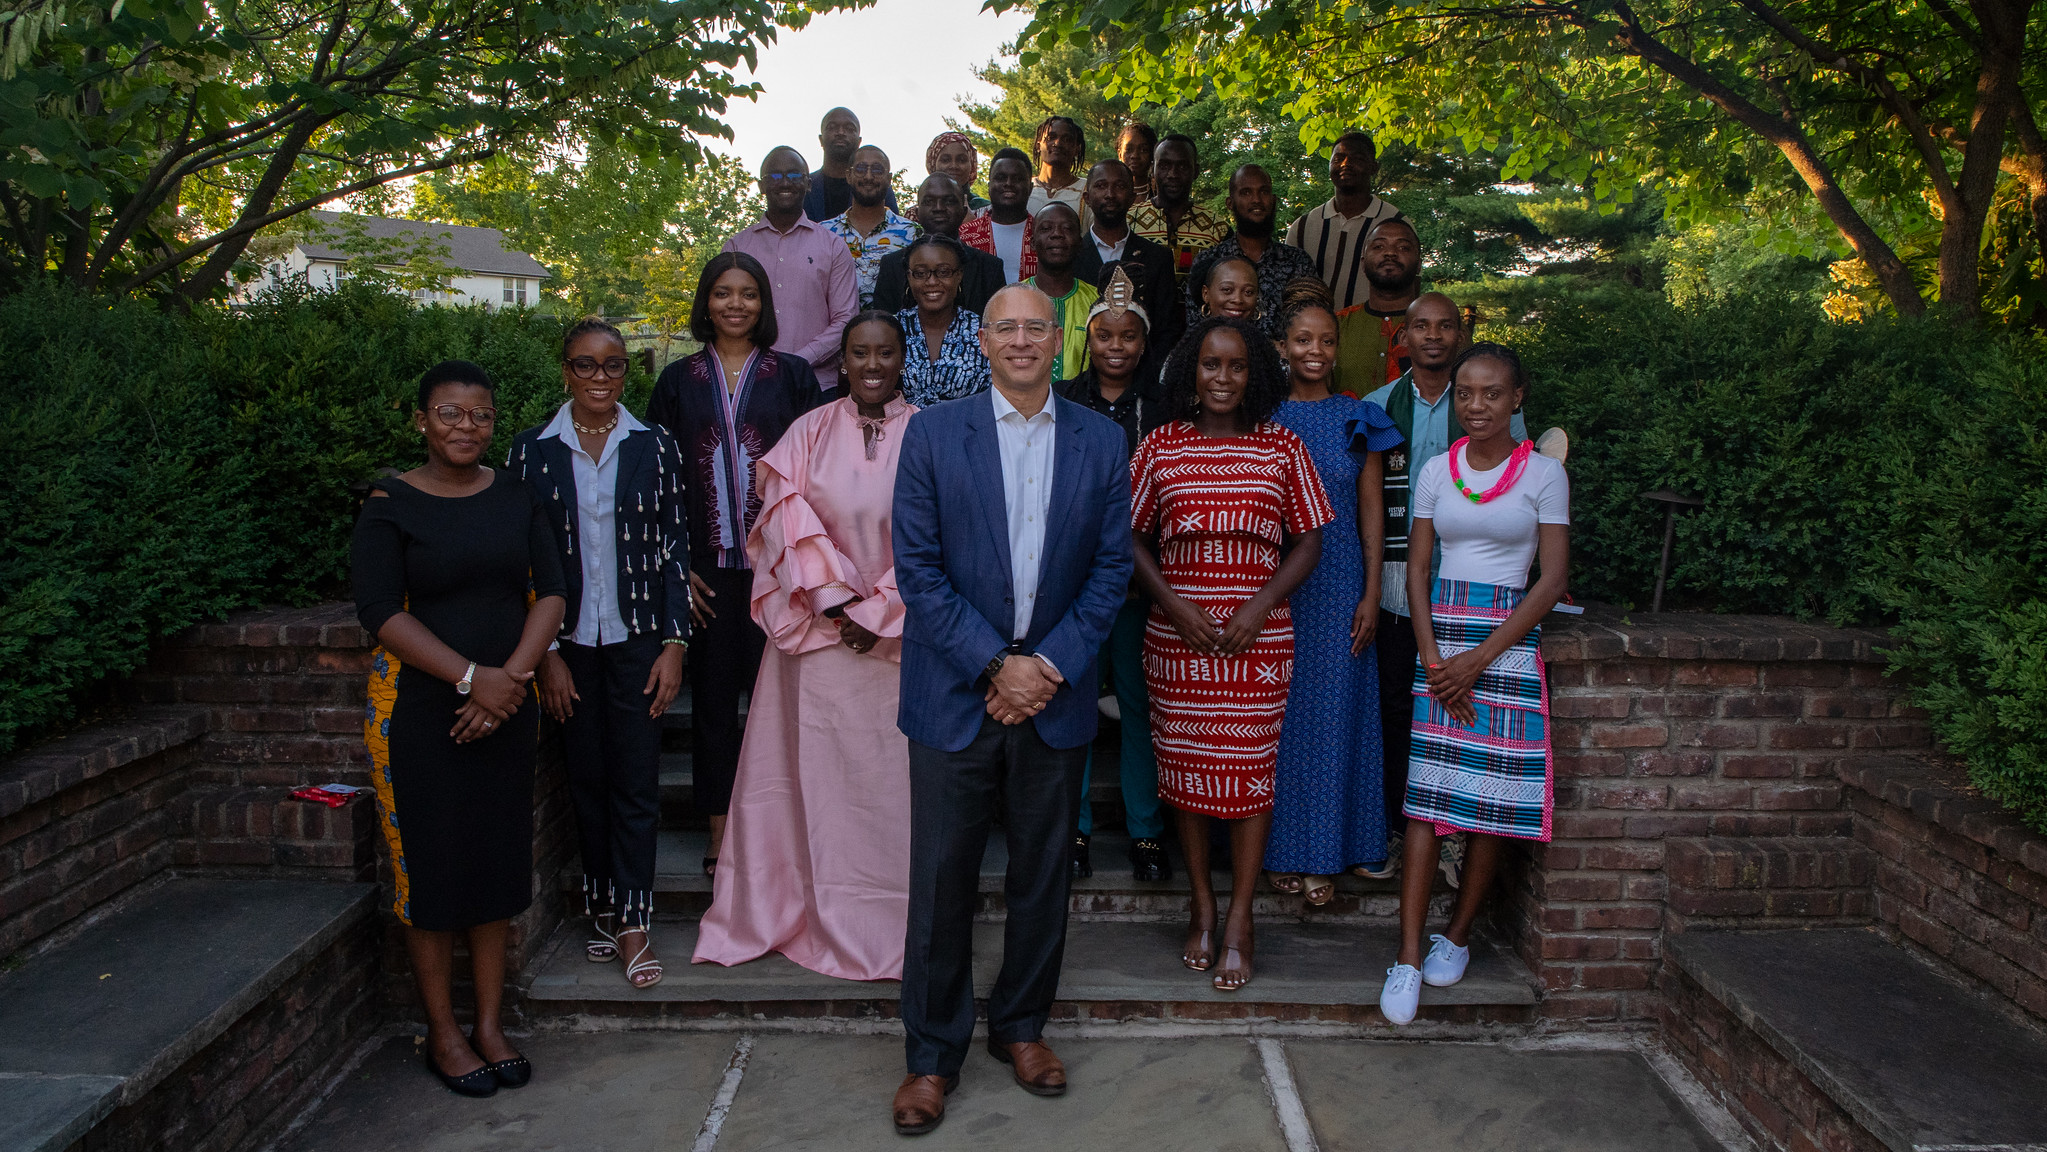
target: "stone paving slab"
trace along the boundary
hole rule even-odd
[[[1065,1001],[1250,1002],[1319,1005],[1376,1004],[1389,960],[1397,953],[1394,928],[1375,925],[1266,924],[1260,927],[1254,981],[1244,992],[1216,992],[1208,976],[1185,969],[1178,960],[1185,929],[1177,924],[1079,922],[1070,924],[1058,999]],[[628,988],[617,966],[588,964],[579,947],[561,946],[534,980],[527,999],[541,1007],[553,1002],[816,1001],[895,1000],[900,986],[895,981],[855,982],[817,975],[775,954],[735,967],[688,963],[699,929],[696,920],[656,920],[654,942],[668,969],[662,983],[644,991]],[[1524,967],[1480,941],[1465,979],[1451,988],[1424,988],[1422,1004],[1529,1005],[1537,998]],[[1000,968],[1002,923],[975,925],[975,983],[984,995]]]
[[[478,1100],[459,1097],[440,1086],[423,1067],[411,1036],[389,1040],[339,1087],[311,1122],[287,1148],[292,1152],[640,1152],[691,1148],[724,1073],[735,1037],[716,1033],[541,1034],[518,1041],[535,1067],[535,1079],[525,1087]]]
[[[1063,1098],[1039,1098],[1016,1087],[1008,1069],[988,1056],[978,1040],[963,1069],[961,1086],[949,1099],[946,1119],[938,1130],[914,1141],[915,1152],[1000,1148],[1007,1152],[1077,1152],[1122,1149],[1197,1150],[1201,1152],[1285,1152],[1286,1146],[1266,1094],[1257,1050],[1239,1037],[1196,1040],[1066,1040],[1057,1044],[1072,1086]],[[720,1152],[877,1152],[909,1146],[892,1128],[888,1109],[903,1069],[903,1041],[891,1037],[757,1036],[749,1067],[717,1144]]]
[[[0,1148],[12,1152],[62,1152],[83,1139],[92,1126],[114,1108],[114,1097],[123,1082],[119,1077],[87,1075],[51,1075],[0,1073]]]
[[[1361,1152],[1384,1149],[1423,1152],[1719,1152],[1722,1148],[1669,1090],[1641,1055],[1626,1051],[1557,1051],[1474,1044],[1292,1040],[1285,1043],[1295,1079],[1322,1152]]]

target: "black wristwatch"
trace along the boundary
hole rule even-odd
[[[982,674],[982,679],[991,682],[1000,671],[1005,661],[1011,654],[1005,651],[992,659],[985,665]]]

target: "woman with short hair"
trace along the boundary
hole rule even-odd
[[[962,271],[966,258],[964,246],[952,237],[928,232],[912,242],[906,250],[906,279],[913,304],[894,315],[906,337],[906,353],[901,372],[903,397],[913,406],[920,407],[985,391],[992,385],[991,367],[978,338],[982,318],[959,304]]]
[[[669,434],[641,423],[620,402],[629,366],[623,334],[603,318],[590,315],[569,326],[561,343],[561,377],[566,398],[549,423],[527,429],[514,439],[506,465],[543,501],[560,554],[569,602],[558,639],[537,669],[541,707],[563,727],[568,785],[579,835],[585,915],[592,921],[585,957],[596,964],[622,959],[626,978],[636,988],[652,987],[664,974],[650,941],[659,803],[661,718],[683,685],[690,598],[681,457]]]
[[[744,545],[761,507],[754,466],[777,443],[791,423],[823,400],[809,362],[774,350],[777,329],[769,276],[752,255],[728,251],[711,258],[700,276],[690,318],[690,333],[705,345],[701,351],[668,366],[657,381],[649,407],[650,421],[673,437],[682,456],[694,637],[688,668],[693,710],[693,803],[711,824],[703,871],[712,875],[718,860],[743,733],[739,698],[756,676],[766,638],[748,615],[753,573]]]
[[[1394,1024],[1409,1024],[1418,1010],[1421,985],[1448,986],[1461,981],[1468,963],[1470,929],[1499,869],[1507,840],[1550,841],[1553,808],[1546,677],[1539,652],[1540,622],[1566,590],[1569,564],[1569,481],[1562,464],[1514,438],[1511,425],[1528,392],[1527,375],[1512,348],[1486,341],[1466,349],[1452,365],[1448,388],[1463,438],[1422,465],[1414,480],[1411,556],[1428,557],[1440,540],[1443,560],[1432,584],[1427,563],[1408,565],[1409,603],[1431,607],[1412,616],[1417,645],[1400,916],[1400,951],[1381,993],[1381,1012]],[[1458,901],[1445,932],[1422,941],[1442,835],[1469,832]],[[1538,562],[1541,577],[1529,588],[1527,575]]]
[[[482,466],[496,427],[495,385],[481,366],[451,359],[431,367],[420,379],[413,424],[424,440],[426,464],[393,478],[374,481],[354,531],[351,569],[359,622],[375,640],[365,730],[382,830],[391,854],[394,906],[428,1027],[422,1054],[428,1068],[451,1092],[480,1097],[527,1083],[532,1068],[504,1036],[501,1011],[509,921],[533,902],[534,773],[539,711],[527,705],[535,669],[564,618],[565,589],[554,541],[542,503],[512,472]],[[476,1004],[473,1030],[465,1038],[452,1008],[454,936],[466,934]]]

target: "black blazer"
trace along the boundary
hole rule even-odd
[[[1140,288],[1140,300],[1150,321],[1147,343],[1148,349],[1156,349],[1159,361],[1177,343],[1185,328],[1184,311],[1171,253],[1163,245],[1133,232],[1129,234],[1124,251],[1124,262],[1138,264],[1143,270],[1143,282]],[[1104,266],[1091,234],[1083,237],[1077,247],[1073,268],[1074,275],[1099,288],[1098,277]]]
[[[978,315],[984,313],[989,299],[1006,283],[1004,267],[1000,257],[961,244],[966,251],[966,262],[962,268],[959,306]],[[872,307],[892,311],[914,306],[908,295],[907,263],[908,253],[901,250],[884,255],[878,266]]]
[[[618,448],[614,518],[620,537],[617,548],[619,610],[630,636],[656,630],[663,639],[688,639],[690,622],[687,536],[682,460],[674,440],[657,426],[630,432]],[[580,532],[573,452],[556,437],[543,437],[544,423],[517,434],[510,447],[506,467],[538,496],[553,530],[566,587],[567,607],[559,637],[567,641],[576,630],[583,592],[583,569],[576,542]]]

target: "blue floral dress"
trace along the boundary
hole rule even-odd
[[[942,339],[939,359],[932,361],[917,308],[899,310],[896,317],[907,335],[901,393],[906,401],[920,408],[987,390],[992,384],[991,366],[977,341],[982,317],[961,307]]]
[[[1364,591],[1364,567],[1358,531],[1357,481],[1361,463],[1350,455],[1353,424],[1368,426],[1378,434],[1365,439],[1382,451],[1393,422],[1378,406],[1341,394],[1316,402],[1286,401],[1272,418],[1305,442],[1336,515],[1323,529],[1321,558],[1316,568],[1290,597],[1294,634],[1294,671],[1278,748],[1273,819],[1264,867],[1275,872],[1333,876],[1356,864],[1383,860],[1387,855],[1377,661],[1373,648],[1351,656],[1350,623]]]

